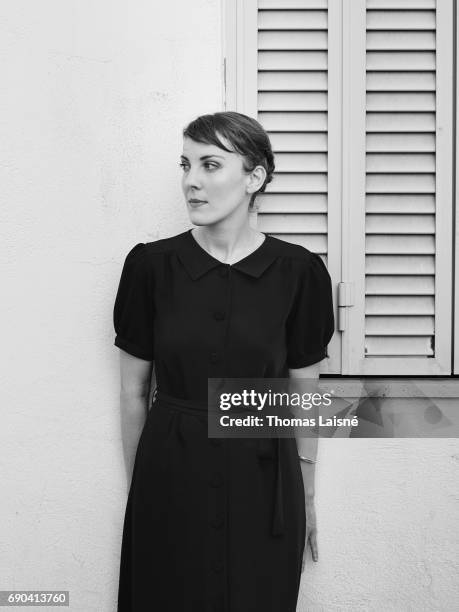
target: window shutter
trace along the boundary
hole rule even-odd
[[[256,223],[259,230],[283,240],[302,245],[321,255],[333,279],[334,275],[328,256],[329,139],[328,68],[328,0],[259,0],[237,4],[236,25],[239,33],[235,55],[237,67],[236,93],[226,106],[257,118],[269,134],[275,156],[276,167],[273,180],[256,200],[259,206]],[[329,345],[327,365],[323,364],[324,370],[339,373],[338,333]],[[335,201],[339,207],[338,181],[333,181],[333,189],[337,189]],[[339,241],[337,241],[335,262],[339,261]],[[338,72],[332,82],[338,87],[340,79]],[[334,66],[338,67],[339,48],[336,44],[336,61]],[[339,123],[335,121],[335,138],[338,133]],[[335,167],[338,174],[340,168],[338,162]],[[333,150],[339,150],[339,143]]]
[[[451,156],[452,4],[448,0],[436,3],[432,0],[366,0],[365,168],[364,209],[364,283],[357,295],[363,303],[357,334],[351,329],[351,337],[364,336],[364,354],[354,351],[349,374],[450,374],[451,300],[451,245],[452,179]]]

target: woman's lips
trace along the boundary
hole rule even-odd
[[[189,201],[189,205],[193,208],[197,208],[208,202],[202,201]]]

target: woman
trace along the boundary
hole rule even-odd
[[[318,363],[327,356],[326,348],[335,328],[330,277],[320,257],[303,247],[285,242],[251,228],[248,217],[257,193],[263,192],[272,178],[274,163],[269,137],[256,120],[235,112],[221,112],[196,118],[183,132],[182,187],[193,229],[168,238],[134,246],[126,257],[114,306],[115,345],[121,349],[121,400],[126,466],[131,480],[125,516],[121,555],[118,612],[217,612],[295,612],[306,544],[317,561],[313,463],[298,459],[308,451],[306,439],[282,438],[254,444],[244,439],[212,439],[207,436],[206,418],[208,377],[257,378],[318,377]],[[153,362],[157,385],[152,406],[145,417]]]

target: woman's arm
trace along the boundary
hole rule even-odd
[[[295,435],[297,442],[298,454],[315,461],[317,456],[318,442],[318,437],[300,437],[300,430],[295,429]],[[320,361],[312,365],[302,368],[289,370],[289,376],[293,379],[319,379],[319,371]],[[308,471],[312,479],[311,483],[308,483],[308,490],[304,489],[307,495],[310,491],[311,496],[314,494],[314,464],[303,462],[301,463],[307,466],[313,466]]]
[[[141,432],[143,428],[148,411],[153,361],[148,361],[135,357],[120,348],[120,411],[123,449],[128,491],[130,486],[135,456]]]
[[[313,560],[318,562],[318,549],[316,535],[317,530],[314,504],[315,484],[315,463],[307,462],[300,460],[305,494],[306,516],[306,521],[307,527],[305,551],[303,557],[303,572],[308,541],[310,546]],[[315,461],[317,456],[318,442],[318,438],[308,437],[304,438],[299,435],[300,430],[295,427],[295,434],[298,450],[298,454]],[[318,362],[312,365],[303,368],[293,369],[289,369],[289,376],[293,379],[297,378],[318,379],[320,362]]]

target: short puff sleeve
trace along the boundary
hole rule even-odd
[[[138,243],[127,255],[122,269],[121,276],[115,300],[113,312],[113,321],[116,334],[114,345],[134,356],[149,361],[153,361],[153,329],[154,317],[153,282],[151,264],[147,256],[147,246],[143,243]]]
[[[300,276],[293,305],[287,320],[287,366],[292,369],[305,367],[320,361],[328,356],[327,351],[327,346],[335,330],[332,290],[331,278],[323,261],[318,254],[309,252],[310,257],[300,260],[301,266]]]

